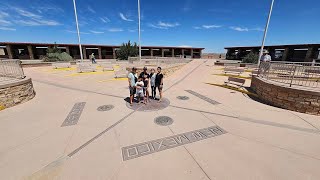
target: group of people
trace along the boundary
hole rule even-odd
[[[157,67],[157,72],[155,72],[155,69],[151,69],[150,73],[148,73],[148,71],[147,67],[143,67],[143,73],[142,71],[138,77],[137,72],[137,68],[133,67],[131,72],[128,75],[128,79],[130,94],[130,105],[132,105],[135,96],[136,96],[139,103],[141,103],[142,101],[140,100],[144,99],[143,100],[144,105],[148,103],[150,98],[149,89],[151,86],[151,98],[156,99],[156,92],[157,88],[160,95],[159,101],[157,102],[161,102],[162,98],[163,80],[164,77],[161,71],[161,67]]]

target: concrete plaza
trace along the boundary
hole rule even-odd
[[[213,75],[221,73],[221,67],[213,66],[214,60],[200,60],[190,62],[170,76],[164,79],[164,96],[170,103],[168,107],[157,111],[142,111],[129,109],[125,100],[129,94],[127,79],[113,79],[113,72],[78,73],[72,68],[65,70],[54,70],[50,67],[24,68],[26,75],[32,78],[36,94],[35,99],[0,112],[0,179],[69,179],[154,180],[238,179],[279,179],[316,180],[320,179],[320,117],[284,110],[256,102],[240,92],[206,84],[211,83],[222,84],[228,77]],[[71,125],[62,126],[75,104],[81,102],[78,109],[80,116],[78,122],[71,122]],[[162,126],[155,124],[154,119],[160,116],[169,116],[173,121],[172,125]],[[111,105],[115,108],[108,111],[98,111],[97,108],[103,105]],[[181,141],[182,134],[189,135],[189,141]],[[188,100],[180,100],[176,96],[188,96]],[[246,85],[250,86],[250,80],[246,80]]]

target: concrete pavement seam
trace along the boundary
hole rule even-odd
[[[184,144],[183,147],[191,157],[201,170],[206,176],[209,180],[211,180],[211,179],[208,174],[207,174],[199,163],[195,158],[189,151],[185,146]],[[175,134],[171,128],[169,127],[171,126],[167,126],[174,136]]]

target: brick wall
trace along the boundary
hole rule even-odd
[[[20,81],[8,84],[2,85],[0,85],[0,107],[3,107],[0,109],[11,107],[24,102],[28,101],[34,97],[36,95],[35,94],[32,82],[30,78],[28,78]]]
[[[313,90],[307,90],[285,86],[268,81],[262,79],[257,77],[252,77],[251,87],[258,95],[260,99],[274,106],[294,111],[316,115],[320,115],[320,91]]]

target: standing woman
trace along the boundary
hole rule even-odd
[[[152,92],[152,98],[155,99],[156,97],[156,85],[155,87],[156,74],[154,69],[151,69],[150,79],[150,83]]]
[[[162,97],[163,81],[163,74],[161,72],[161,67],[158,67],[157,69],[158,73],[156,75],[155,83],[155,87],[159,89],[158,90],[160,95],[159,103],[160,102],[162,101]]]

